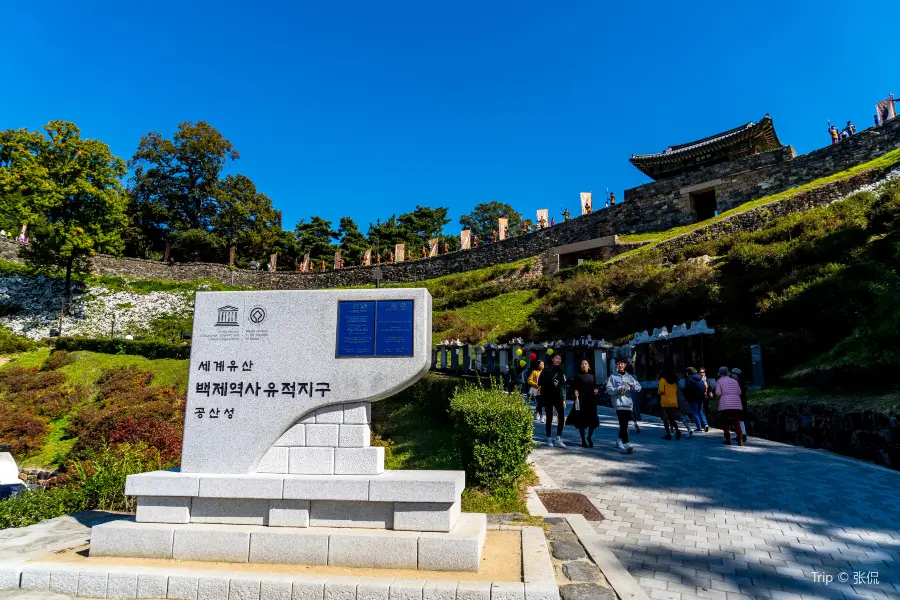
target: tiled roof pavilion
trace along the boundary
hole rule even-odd
[[[661,179],[707,166],[737,159],[749,155],[781,148],[771,117],[767,114],[758,123],[751,122],[727,131],[689,143],[671,146],[663,152],[655,154],[631,155],[630,162],[638,169],[653,179]]]

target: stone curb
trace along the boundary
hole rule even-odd
[[[337,594],[343,600],[369,600],[376,597],[387,597],[408,600],[559,600],[559,591],[547,542],[541,527],[511,527],[507,529],[521,529],[522,539],[523,582],[429,580],[424,570],[421,579],[364,578],[322,575],[306,575],[220,570],[205,570],[180,567],[159,567],[95,564],[87,565],[68,563],[31,563],[22,558],[0,561],[0,592],[17,589],[54,591],[78,597],[130,600],[136,599],[209,600],[303,600]]]
[[[607,548],[602,540],[583,515],[566,515],[566,520],[591,558],[597,565],[618,596],[623,600],[649,600],[649,596],[642,590],[635,579],[621,563],[617,557]]]
[[[636,580],[621,563],[616,555],[611,552],[584,516],[577,514],[567,514],[549,513],[535,492],[540,489],[553,489],[542,486],[537,486],[528,489],[529,504],[528,509],[536,516],[563,518],[567,521],[580,542],[606,578],[610,585],[621,600],[650,600],[646,593],[642,590]],[[538,512],[532,511],[531,497]]]

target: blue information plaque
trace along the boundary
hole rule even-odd
[[[377,300],[375,327],[375,355],[379,357],[390,357],[413,356],[414,314],[414,300],[409,300]]]
[[[375,357],[376,323],[376,301],[339,301],[338,305],[337,328],[337,342],[336,357]]]

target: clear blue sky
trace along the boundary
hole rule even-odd
[[[350,1],[248,2],[199,0],[150,2],[39,0],[4,3],[0,99],[0,128],[37,128],[54,118],[75,121],[86,137],[102,139],[125,160],[132,155],[142,135],[153,129],[170,136],[180,121],[206,120],[231,140],[243,156],[229,170],[246,174],[283,211],[285,229],[313,213],[334,221],[350,214],[365,232],[369,222],[422,205],[451,207],[449,233],[458,232],[457,217],[480,201],[505,200],[533,219],[535,209],[549,208],[554,216],[562,203],[577,211],[579,191],[591,191],[601,200],[606,187],[619,193],[648,180],[628,163],[629,154],[655,152],[772,114],[780,139],[803,153],[828,143],[825,121],[871,126],[875,102],[900,89],[896,55],[900,4],[856,2],[632,2]]]

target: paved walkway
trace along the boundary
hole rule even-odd
[[[566,427],[567,450],[541,446],[533,452],[533,459],[561,489],[584,493],[605,515],[597,530],[651,598],[682,600],[697,598],[736,600],[747,598],[803,599],[900,598],[900,473],[830,454],[753,438],[743,447],[722,445],[722,433],[717,430],[678,441],[664,441],[661,423],[653,418],[630,438],[636,449],[629,457],[613,447],[618,427],[611,409],[600,408],[601,427],[594,434],[594,449],[582,449],[577,430]],[[535,424],[535,440],[545,440],[543,425]]]

